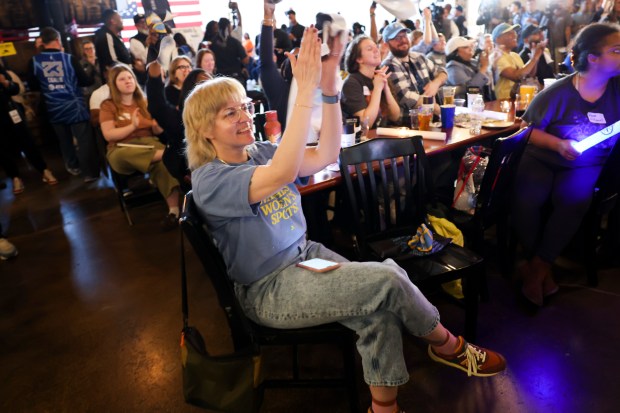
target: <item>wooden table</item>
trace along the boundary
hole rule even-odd
[[[332,240],[332,235],[326,212],[327,211],[328,197],[330,191],[337,188],[341,185],[342,178],[339,171],[332,171],[325,169],[311,176],[307,185],[297,186],[302,196],[302,203],[307,222],[308,237],[330,247]],[[445,141],[431,140],[423,140],[425,151],[431,157],[443,154],[447,154],[451,151],[476,144],[485,140],[503,136],[507,136],[517,131],[520,126],[520,122],[502,129],[489,129],[483,128],[481,135],[471,135],[468,129],[455,127],[450,131],[446,131],[447,136]],[[486,103],[485,109],[498,111],[500,106],[498,101]],[[370,131],[369,138],[375,138],[376,131]],[[417,135],[414,130],[411,136]]]
[[[451,151],[461,147],[473,145],[486,139],[510,135],[518,130],[520,126],[520,121],[511,126],[500,129],[489,129],[483,128],[481,135],[471,135],[468,129],[458,127],[454,127],[451,131],[446,131],[447,136],[445,141],[433,140],[427,139],[423,140],[424,147],[428,156],[431,156]],[[340,184],[342,179],[339,172],[325,169],[314,174],[310,179],[307,185],[297,187],[302,196],[325,190],[332,189]],[[371,131],[369,136],[371,139],[378,136]],[[413,131],[411,136],[415,136],[415,131]]]

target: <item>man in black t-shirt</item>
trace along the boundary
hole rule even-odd
[[[94,40],[96,51],[101,73],[105,73],[107,68],[118,62],[127,64],[131,64],[131,59],[130,54],[123,42],[120,34],[123,29],[123,23],[120,14],[115,10],[107,9],[102,14],[103,26],[95,32]]]
[[[295,10],[291,9],[285,12],[289,19],[289,25],[287,29],[288,36],[292,43],[292,48],[300,47],[301,40],[305,29],[305,27],[297,22]]]
[[[455,12],[453,20],[458,28],[459,32],[459,36],[466,36],[468,32],[468,31],[465,25],[466,19],[464,15],[463,14],[463,6],[459,5],[455,7]]]
[[[524,46],[520,54],[521,58],[526,65],[533,53],[532,49],[535,49],[537,45],[543,41],[543,35],[541,29],[538,27],[533,25],[529,25],[522,31],[522,37]],[[542,86],[545,78],[555,78],[555,75],[552,64],[547,62],[547,58],[544,54],[538,61],[536,69],[536,75],[537,79]],[[549,57],[548,52],[547,55]]]
[[[247,77],[243,72],[244,66],[248,64],[249,59],[243,46],[240,41],[230,35],[231,31],[231,24],[229,20],[225,18],[221,18],[218,23],[219,29],[218,35],[214,38],[210,48],[214,52],[217,65],[217,73],[223,75],[235,78],[244,84]]]

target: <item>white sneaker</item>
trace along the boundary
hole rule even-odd
[[[2,260],[6,260],[10,258],[14,257],[18,255],[18,251],[16,247],[14,245],[4,238],[0,238],[0,259]]]

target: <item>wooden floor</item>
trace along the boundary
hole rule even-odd
[[[132,210],[135,225],[130,228],[121,212],[110,182],[103,178],[88,185],[64,172],[56,152],[49,150],[45,153],[61,183],[53,188],[43,184],[36,172],[22,165],[25,192],[14,198],[9,180],[2,177],[9,187],[0,191],[0,219],[10,240],[20,249],[16,259],[0,262],[0,412],[195,412],[202,411],[183,402],[178,338],[182,324],[180,297],[179,236],[177,231],[162,233],[158,224],[167,211],[162,201]],[[620,343],[620,269],[614,268],[601,271],[599,289],[586,288],[584,275],[578,266],[557,269],[562,291],[535,314],[526,309],[516,293],[515,283],[498,275],[490,261],[490,303],[481,303],[478,343],[503,352],[509,365],[507,373],[491,378],[467,378],[465,374],[430,361],[420,340],[405,338],[406,358],[412,379],[400,391],[400,405],[408,412],[486,413],[490,412],[593,413],[616,412],[620,403],[620,359],[617,348]],[[223,316],[192,252],[188,250],[188,269],[192,305],[190,318],[205,336],[210,352],[224,352],[231,346]],[[267,392],[261,412],[348,412],[346,400],[339,390],[275,390]],[[439,295],[429,297],[441,310],[444,324],[459,332],[463,322],[463,312]],[[308,348],[309,369],[328,374],[335,363],[332,349]],[[267,371],[281,370],[285,351],[265,355]],[[361,406],[370,403],[358,362]]]

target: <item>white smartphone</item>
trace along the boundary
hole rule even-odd
[[[319,258],[314,258],[309,260],[303,261],[297,264],[297,266],[311,271],[318,272],[324,272],[332,270],[340,267],[340,264],[336,262]]]

